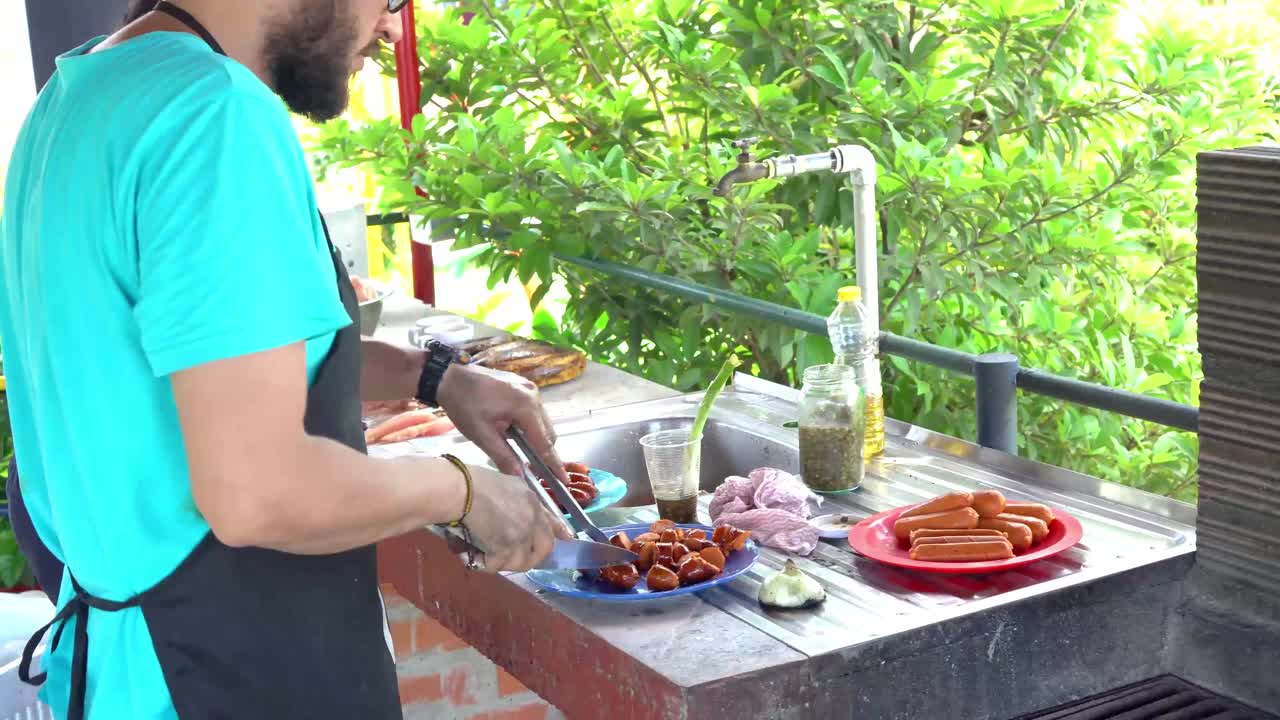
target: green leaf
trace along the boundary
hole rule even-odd
[[[850,79],[844,62],[834,50],[826,46],[821,45],[817,48],[828,60],[840,79],[839,87],[846,90],[850,85]]]
[[[468,172],[464,172],[459,175],[456,180],[457,186],[470,198],[480,198],[483,193],[483,183],[479,176]]]
[[[843,79],[835,70],[827,66],[821,65],[808,67],[809,72],[836,87],[842,90],[846,90],[848,86],[844,84]]]
[[[1145,378],[1139,383],[1136,389],[1137,393],[1145,393],[1155,389],[1162,388],[1170,383],[1174,380],[1170,375],[1163,373],[1156,373]]]
[[[1002,15],[1009,17],[1017,17],[1055,11],[1059,9],[1059,0],[1002,0]]]
[[[853,71],[849,79],[848,85],[853,86],[857,85],[866,77],[872,66],[875,56],[873,50],[867,49],[859,57],[856,63]]]

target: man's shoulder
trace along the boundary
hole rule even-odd
[[[96,74],[102,82],[96,90],[109,94],[117,102],[132,104],[135,111],[153,117],[166,116],[172,119],[206,112],[210,109],[229,104],[246,113],[261,114],[267,121],[288,123],[288,114],[278,96],[246,67],[235,61],[213,52],[200,38],[186,33],[162,32],[139,37],[106,51]],[[91,87],[76,89],[92,91],[93,77],[85,76]]]

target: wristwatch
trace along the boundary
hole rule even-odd
[[[445,373],[452,364],[467,364],[470,360],[469,354],[460,349],[436,340],[431,340],[425,345],[428,356],[418,380],[417,399],[430,407],[438,407],[438,389]]]

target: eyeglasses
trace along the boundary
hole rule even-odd
[[[387,11],[393,14],[397,13],[408,4],[409,0],[387,0]]]

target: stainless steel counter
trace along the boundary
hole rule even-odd
[[[1081,584],[1194,550],[1194,507],[1057,468],[1006,455],[914,426],[890,421],[887,453],[869,465],[867,479],[857,492],[825,496],[822,512],[847,513],[858,518],[955,490],[998,488],[1011,499],[1040,501],[1066,510],[1081,521],[1085,536],[1078,546],[1056,557],[1017,570],[981,576],[943,575],[898,570],[854,554],[846,541],[823,541],[810,558],[794,558],[799,566],[826,586],[828,601],[813,611],[783,613],[763,609],[755,599],[761,580],[780,569],[789,555],[766,547],[756,568],[730,585],[700,594],[701,599],[809,657],[848,648],[879,638]],[[637,438],[655,429],[675,427],[691,422],[700,394],[599,410],[559,421],[562,457],[580,459],[627,478],[631,489],[621,506],[594,514],[600,526],[649,521],[658,517],[647,493],[647,479]],[[708,492],[729,474],[743,475],[763,465],[798,472],[798,433],[782,426],[795,418],[795,405],[786,399],[760,394],[729,391],[721,397],[712,416],[704,445],[702,519],[707,522]],[[464,444],[456,453],[481,463],[485,459],[475,448]],[[584,604],[580,601],[544,596],[545,601],[567,607]],[[512,578],[532,590],[526,579]]]
[[[625,698],[650,697],[614,715],[620,718],[821,717],[917,718],[940,714],[969,718],[1006,718],[1154,675],[1167,669],[1165,634],[1195,548],[1195,509],[1191,506],[890,420],[886,454],[871,464],[862,488],[844,496],[826,496],[822,510],[861,517],[954,490],[997,487],[1012,499],[1041,501],[1066,510],[1081,521],[1085,535],[1077,548],[1018,570],[979,576],[944,576],[890,568],[852,553],[846,541],[823,541],[813,555],[795,561],[825,586],[829,600],[814,610],[782,612],[762,608],[755,599],[761,580],[781,568],[788,556],[766,547],[756,568],[730,584],[668,601],[624,604],[568,598],[540,591],[521,573],[491,579],[464,572],[433,545],[427,532],[386,545],[386,568],[406,595],[572,717],[586,717]],[[628,481],[628,494],[618,505],[592,515],[600,526],[656,519],[638,438],[651,431],[690,425],[702,395],[694,394],[587,410],[557,418],[561,456],[614,472]],[[716,404],[704,437],[701,488],[708,494],[726,478],[766,466],[798,472],[798,431],[786,427],[796,416],[796,392],[740,375]],[[488,462],[478,449],[455,435],[432,446],[477,463]],[[588,693],[570,679],[580,675],[593,685]],[[554,669],[571,655],[574,673]],[[699,509],[707,522],[707,494]]]

